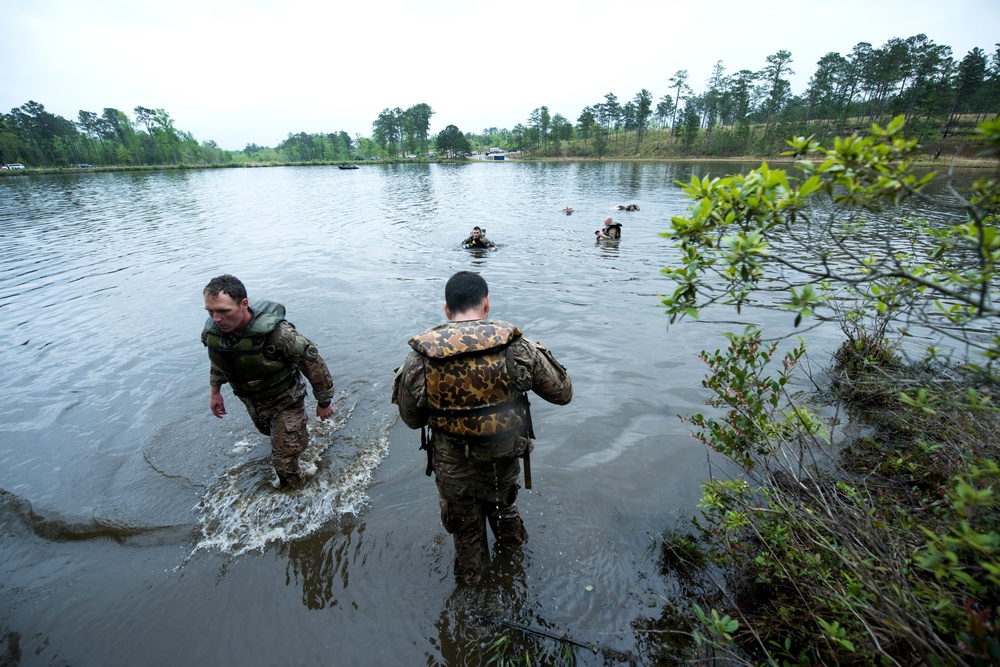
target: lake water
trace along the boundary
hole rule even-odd
[[[686,205],[673,181],[733,171],[738,165],[472,163],[467,165],[364,165],[356,171],[312,167],[0,178],[0,438],[0,665],[130,665],[481,664],[485,645],[507,635],[514,650],[548,650],[556,644],[486,620],[483,616],[562,634],[599,649],[577,651],[578,664],[648,664],[650,636],[641,631],[678,592],[656,572],[658,533],[688,523],[708,471],[707,453],[676,415],[697,411],[706,397],[697,352],[722,346],[721,332],[742,330],[742,322],[698,322],[669,327],[657,296],[668,289],[658,271],[676,252],[659,234]],[[390,397],[392,374],[407,354],[407,337],[443,321],[443,284],[457,270],[478,270],[490,284],[492,316],[513,322],[552,350],[574,378],[575,397],[565,408],[534,400],[533,488],[518,499],[531,538],[517,561],[497,561],[481,586],[457,590],[451,573],[452,543],[440,524],[435,485],[425,474],[418,433],[398,422]],[[226,387],[229,415],[218,421],[209,412],[208,359],[198,337],[205,318],[200,290],[221,272],[240,276],[253,298],[280,300],[297,328],[319,345],[337,384],[334,422],[311,422],[316,479],[300,494],[274,490],[267,442]],[[474,224],[484,227],[500,251],[475,253],[458,248]],[[593,234],[608,214],[624,224],[621,243],[597,245]],[[819,333],[811,351],[822,364],[836,339]],[[639,212],[613,211],[613,207],[637,203]]]

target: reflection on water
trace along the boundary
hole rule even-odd
[[[657,296],[667,288],[658,272],[678,251],[659,235],[686,205],[673,181],[729,172],[735,165],[601,164],[367,165],[352,171],[316,167],[51,176],[0,180],[0,390],[0,501],[4,510],[0,533],[0,637],[17,637],[22,664],[236,664],[360,662],[383,664],[477,664],[483,644],[509,635],[512,647],[550,650],[552,641],[481,620],[479,614],[558,633],[601,647],[601,654],[577,650],[577,664],[606,664],[609,655],[634,656],[640,642],[631,625],[670,594],[648,552],[653,535],[694,512],[707,456],[675,416],[698,410],[704,397],[696,352],[721,346],[720,332],[742,328],[741,322],[687,322],[669,328]],[[530,539],[518,564],[498,561],[487,585],[456,591],[451,576],[451,543],[440,524],[434,481],[424,476],[418,434],[399,424],[388,396],[393,370],[405,358],[407,338],[443,320],[443,284],[455,270],[481,271],[491,287],[491,312],[552,349],[574,378],[575,400],[563,408],[535,401],[534,489],[518,498]],[[226,271],[242,278],[253,297],[280,300],[297,328],[317,343],[335,378],[338,408],[332,424],[311,423],[315,480],[299,493],[281,494],[273,488],[266,443],[241,409],[218,421],[208,411],[208,360],[198,337],[204,318],[201,290],[210,278]],[[462,250],[459,245],[474,224],[488,228],[497,252]],[[622,241],[594,243],[594,232],[609,214],[625,224]],[[813,350],[831,346],[836,336],[816,331]],[[234,636],[209,630],[239,617]],[[615,205],[635,202],[641,211],[618,212]]]

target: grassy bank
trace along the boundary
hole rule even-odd
[[[829,394],[869,432],[835,446],[804,432],[783,439],[778,448],[746,461],[741,480],[716,480],[708,484],[697,532],[673,531],[665,534],[661,549],[661,570],[694,594],[659,621],[680,620],[697,641],[693,653],[733,659],[743,664],[840,665],[903,664],[1000,664],[1000,538],[996,529],[1000,522],[1000,446],[996,438],[1000,417],[991,400],[999,385],[960,368],[934,368],[924,364],[907,365],[879,340],[860,347],[849,340],[838,354]]]
[[[756,328],[728,336],[729,346],[699,355],[710,368],[703,385],[711,395],[706,412],[684,416],[696,437],[726,462],[726,472],[715,468],[704,485],[694,529],[665,532],[661,547],[661,569],[685,592],[650,628],[678,627],[693,641],[678,646],[684,655],[743,664],[792,665],[1000,665],[1000,422],[994,398],[1000,388],[995,362],[1000,356],[999,271],[1000,182],[982,177],[963,196],[953,189],[948,218],[932,221],[890,212],[904,199],[921,197],[932,176],[913,173],[911,158],[922,150],[897,119],[887,127],[821,144],[793,139],[802,179],[785,179],[785,172],[763,166],[731,178],[694,180],[683,189],[692,202],[686,215],[672,218],[670,236],[684,252],[662,271],[675,289],[662,299],[672,317],[691,314],[708,304],[787,309],[797,326],[816,316],[839,325],[844,339],[833,360],[818,360],[830,373],[803,375],[804,341],[781,356]],[[1000,121],[981,123],[982,152],[1000,156]],[[833,213],[813,216],[812,196],[836,207]],[[876,224],[867,225],[873,209],[891,213]],[[815,390],[790,389],[796,374]]]

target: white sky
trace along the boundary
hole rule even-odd
[[[526,123],[531,110],[543,105],[575,122],[581,110],[613,92],[623,104],[645,87],[657,100],[670,93],[668,80],[677,70],[686,69],[694,92],[703,93],[714,63],[721,59],[728,75],[741,69],[760,70],[768,55],[784,48],[793,54],[792,93],[803,93],[820,57],[831,50],[846,55],[860,41],[881,47],[888,39],[924,33],[936,43],[951,46],[958,62],[977,45],[991,55],[1000,39],[1000,0],[855,0],[762,2],[725,0],[699,2],[666,0],[505,0],[499,3],[470,0],[350,0],[0,0],[0,110],[6,112],[31,100],[74,122],[80,109],[101,113],[104,107],[115,107],[133,117],[134,106],[166,109],[179,130],[191,132],[198,141],[214,140],[224,149],[242,149],[248,142],[273,147],[290,133],[342,131],[367,137],[380,110],[425,102],[433,108],[432,134],[453,123],[465,132]]]

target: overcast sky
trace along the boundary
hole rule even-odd
[[[721,59],[727,73],[764,67],[766,56],[784,48],[793,54],[792,93],[803,93],[817,61],[827,52],[846,54],[862,40],[878,48],[891,38],[925,34],[936,43],[950,46],[958,62],[977,45],[991,55],[1000,39],[1000,0],[835,0],[831,2],[620,0],[596,3],[589,0],[507,0],[499,3],[470,0],[360,0],[353,2],[286,0],[0,0],[0,110],[7,111],[30,100],[43,104],[48,111],[75,121],[79,109],[101,113],[104,107],[115,107],[133,116],[135,106],[166,109],[179,130],[191,132],[198,141],[214,140],[225,149],[241,149],[249,143],[273,147],[290,133],[343,131],[367,137],[380,110],[425,102],[433,108],[432,134],[453,123],[465,132],[525,123],[532,110],[543,105],[575,122],[582,108],[613,92],[623,104],[645,87],[657,100],[670,93],[668,80],[677,70],[687,70],[693,91],[701,94],[714,64]]]

